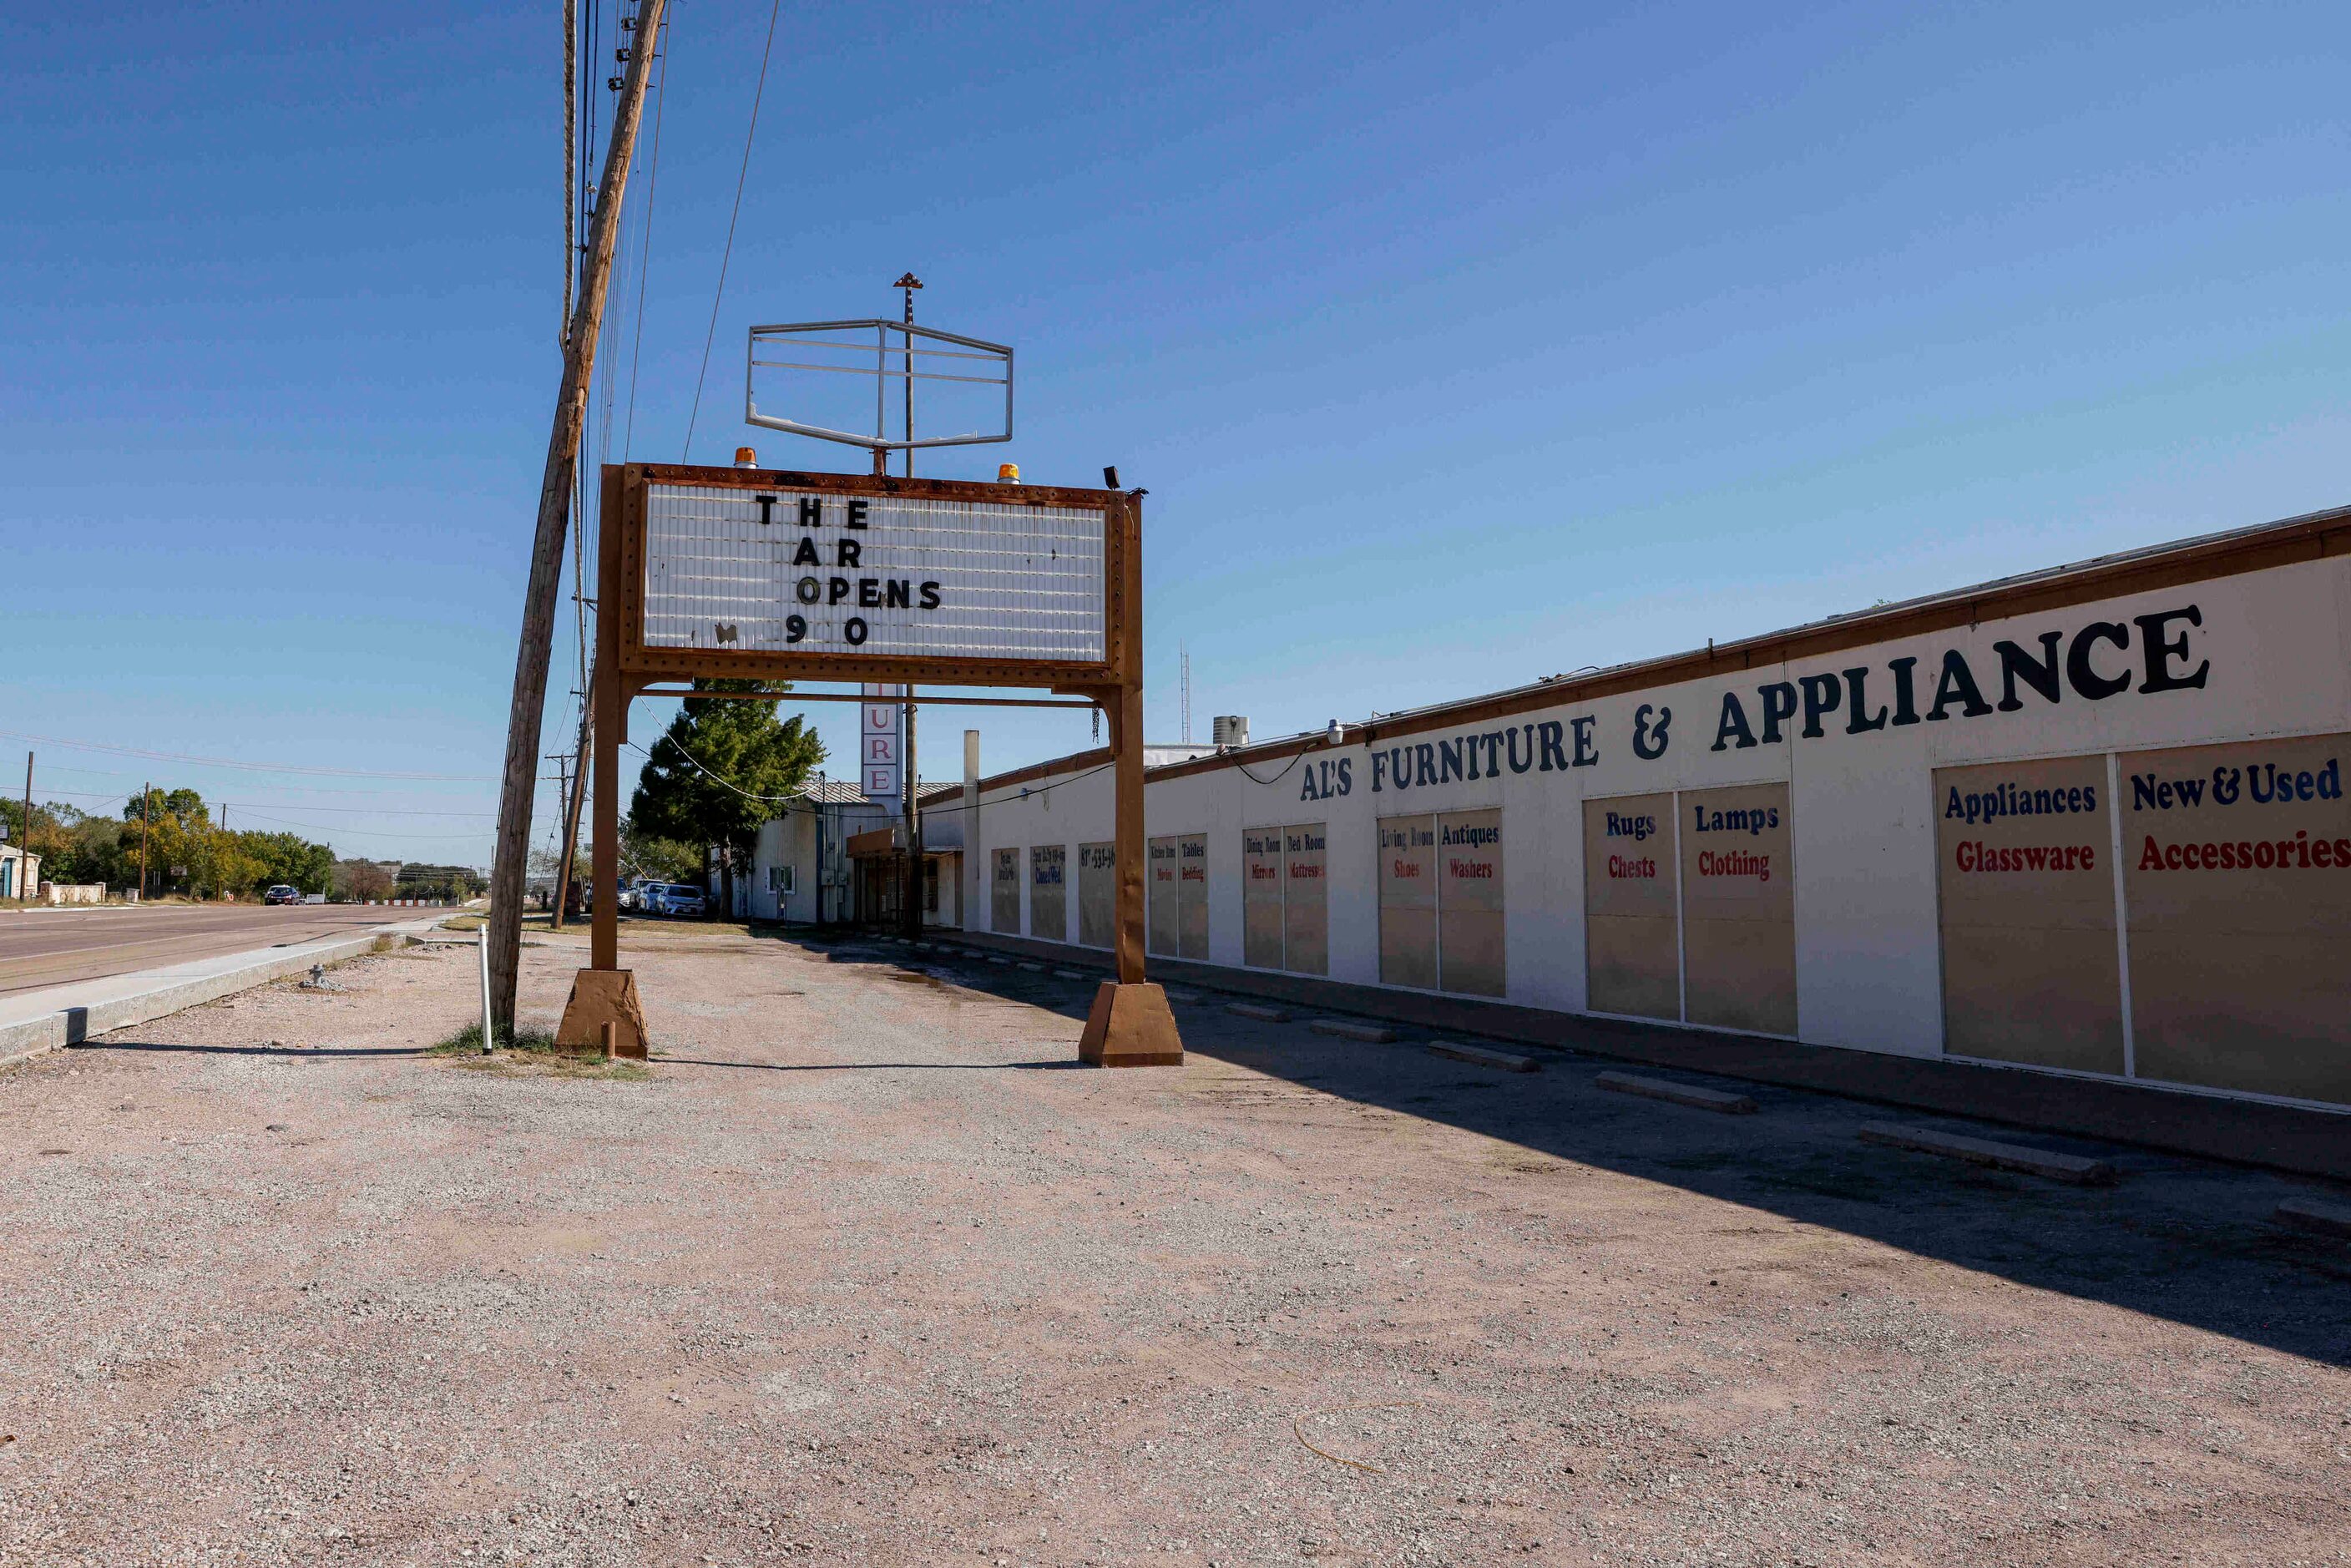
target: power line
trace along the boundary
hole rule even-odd
[[[692,435],[698,418],[698,409],[705,384],[720,307],[746,180],[781,0],[774,1],[747,133],[745,148],[716,287],[702,362],[680,462],[688,461]]]
[[[256,771],[319,776],[437,781],[493,782],[492,776],[341,768],[290,764],[261,763],[155,750],[102,743],[93,743],[1,729],[0,734],[41,744],[159,760]]]

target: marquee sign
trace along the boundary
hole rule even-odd
[[[1118,683],[1129,500],[1122,492],[854,476],[631,465],[622,473],[622,666],[636,674],[721,674],[771,677],[910,679],[956,685],[1101,685]]]

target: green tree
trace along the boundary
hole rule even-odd
[[[655,837],[677,840],[718,852],[722,877],[721,905],[731,913],[734,878],[747,866],[761,825],[778,814],[785,799],[799,790],[825,754],[820,741],[798,715],[779,721],[774,702],[712,697],[688,697],[643,769],[628,814],[638,829]],[[789,690],[785,683],[696,678],[696,692],[774,693]]]

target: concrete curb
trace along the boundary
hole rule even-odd
[[[265,949],[250,962],[218,971],[168,981],[151,988],[0,1026],[0,1070],[85,1042],[88,1039],[141,1023],[306,971],[315,965],[335,965],[432,929],[438,920],[374,927],[353,936],[323,940],[294,947]],[[196,963],[219,962],[249,955],[227,955]]]
[[[1307,1026],[1311,1031],[1329,1036],[1368,1043],[1392,1043],[1402,1038],[1398,1030],[1389,1027],[1349,1019],[1322,1018],[1310,1020]]]

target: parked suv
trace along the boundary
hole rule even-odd
[[[301,904],[304,901],[304,895],[295,887],[285,884],[276,884],[267,888],[265,893],[265,904],[269,905],[288,904]]]

